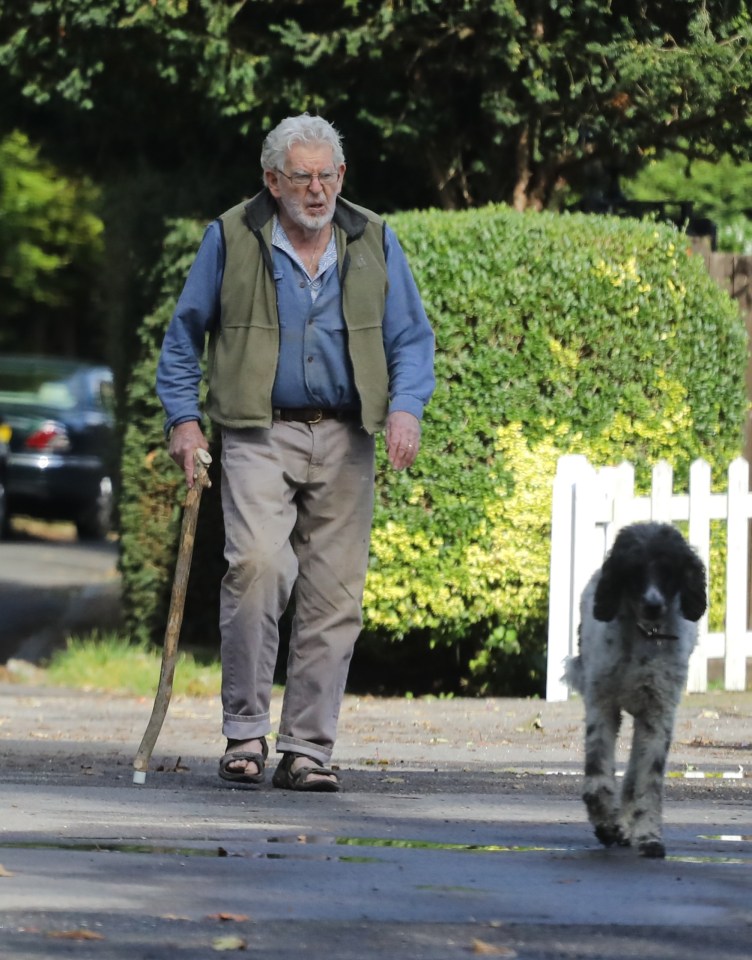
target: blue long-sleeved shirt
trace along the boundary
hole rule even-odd
[[[278,308],[280,327],[280,354],[272,397],[272,405],[282,407],[317,406],[342,410],[359,405],[347,349],[337,266],[333,263],[317,280],[319,287],[315,300],[310,294],[310,279],[297,261],[275,245],[272,251],[275,279],[278,286]],[[220,320],[220,293],[224,269],[224,248],[219,221],[209,224],[165,335],[157,370],[157,391],[166,412],[165,431],[182,422],[201,419],[199,404],[200,364],[207,335]],[[383,336],[389,376],[389,412],[406,411],[420,418],[434,388],[433,360],[434,337],[409,266],[394,232],[387,226],[385,232],[385,252],[388,282],[383,323]]]

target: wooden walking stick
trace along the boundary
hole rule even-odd
[[[160,678],[150,719],[133,763],[134,770],[133,779],[134,784],[144,784],[150,758],[165,719],[172,692],[172,688],[187,587],[195,539],[199,507],[203,489],[211,485],[207,470],[212,458],[207,451],[197,448],[194,455],[195,468],[194,484],[186,493],[179,546],[163,648]]]

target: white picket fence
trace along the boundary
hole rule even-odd
[[[687,689],[696,693],[708,689],[708,659],[724,659],[724,689],[744,691],[746,683],[746,660],[752,656],[752,632],[748,632],[748,559],[749,519],[752,515],[752,494],[749,489],[749,465],[744,458],[735,459],[729,467],[727,493],[711,493],[711,467],[700,459],[691,465],[688,493],[673,493],[673,469],[665,461],[653,467],[651,495],[634,495],[634,470],[631,464],[595,469],[584,456],[570,455],[560,458],[554,482],[552,512],[549,618],[546,697],[553,702],[567,699],[569,691],[561,679],[564,659],[578,650],[579,596],[594,571],[600,566],[620,527],[636,521],[688,522],[688,539],[708,567],[708,583],[719,573],[710,566],[710,521],[726,521],[727,539],[725,631],[708,633],[707,613],[698,624],[698,642],[690,662]]]

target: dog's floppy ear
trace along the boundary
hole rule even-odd
[[[613,558],[609,557],[604,562],[594,595],[593,608],[593,615],[596,620],[607,622],[615,618],[619,609],[622,581]]]
[[[593,605],[593,615],[596,620],[607,622],[613,620],[617,615],[621,601],[622,592],[625,586],[626,571],[640,554],[641,530],[633,524],[620,530],[603,564],[600,577],[595,590]]]
[[[681,607],[684,618],[690,621],[696,621],[701,618],[707,607],[707,596],[705,567],[702,561],[693,549],[688,548],[686,560],[684,567],[680,596]]]

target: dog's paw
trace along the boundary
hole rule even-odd
[[[638,850],[640,856],[648,858],[660,859],[666,857],[666,850],[664,845],[659,839],[647,839],[639,841]]]
[[[607,847],[615,845],[622,846],[629,846],[630,842],[629,838],[622,830],[618,824],[608,825],[600,824],[595,827],[595,835],[601,844]]]

